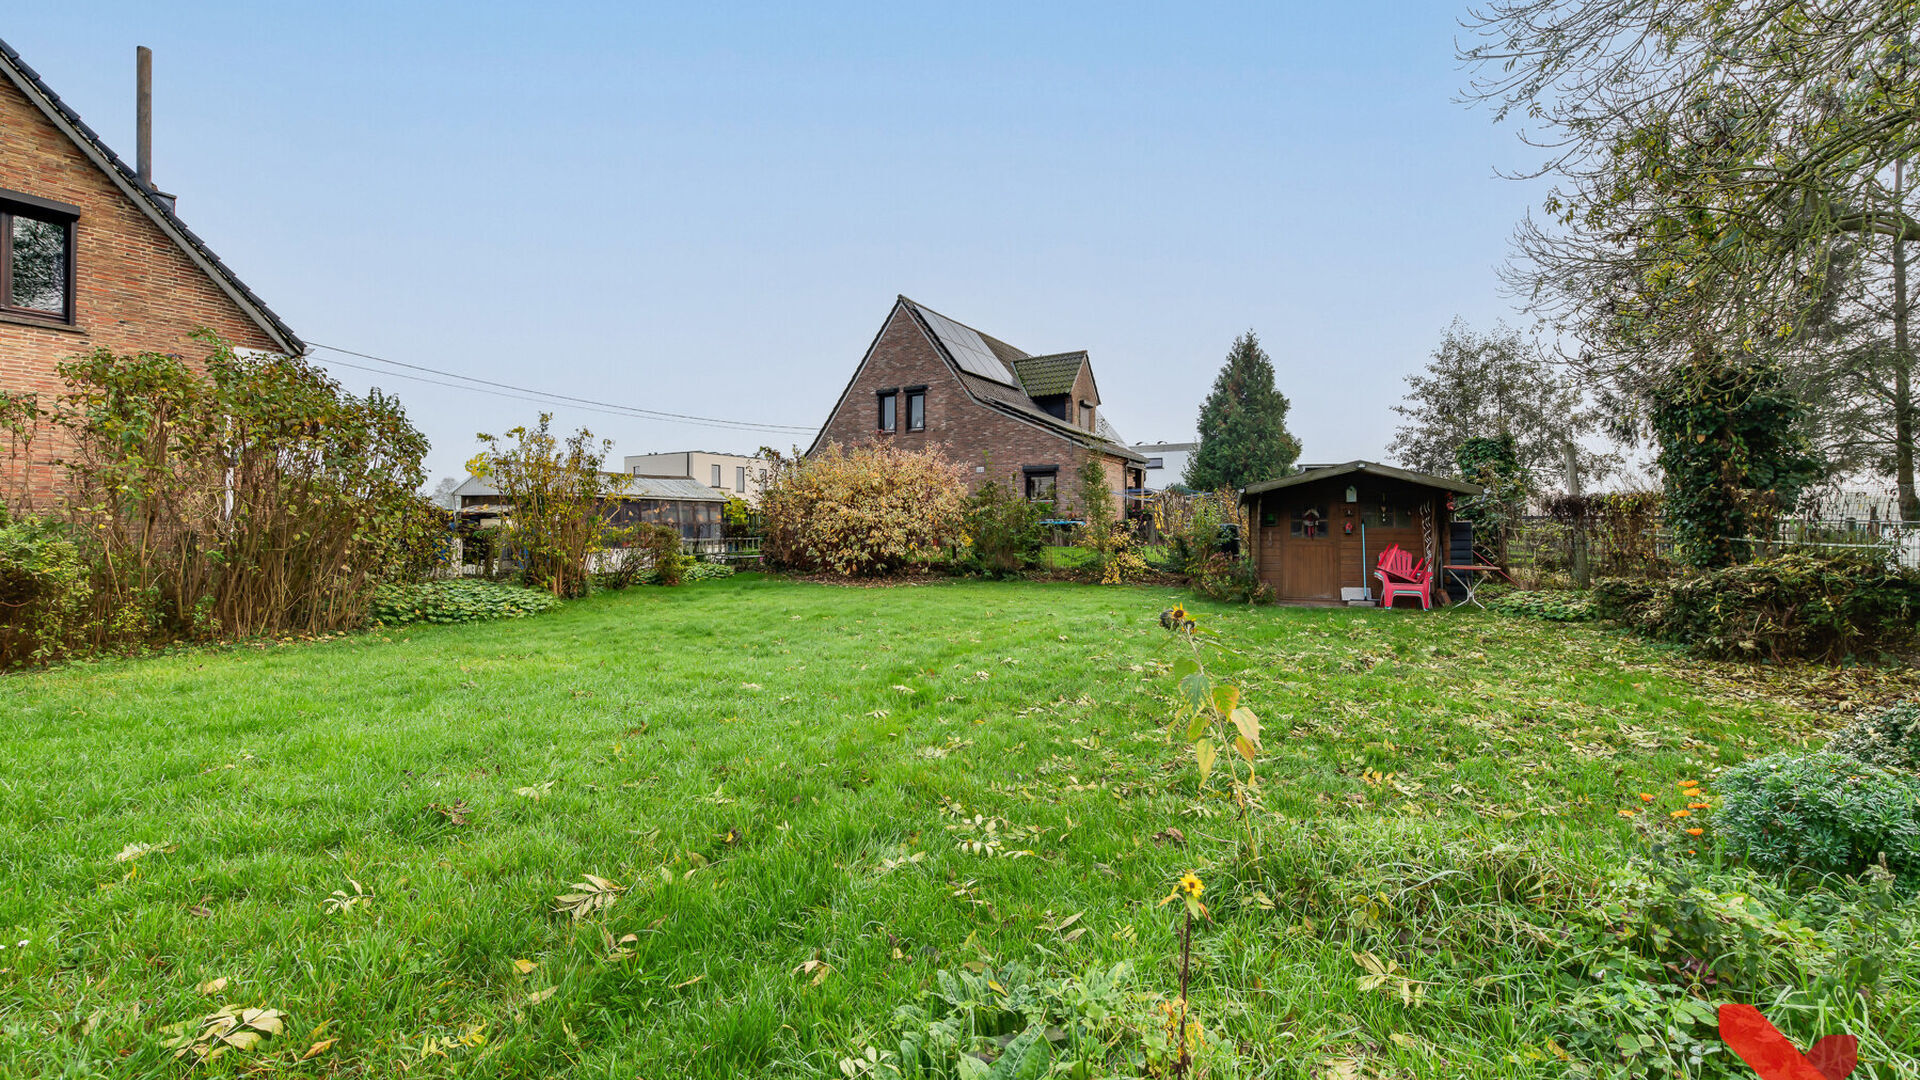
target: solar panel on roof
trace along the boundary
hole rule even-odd
[[[1013,384],[1013,375],[995,355],[977,332],[925,308],[919,308],[930,327],[963,370],[981,377],[1008,384]]]

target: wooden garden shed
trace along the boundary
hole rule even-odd
[[[1259,577],[1272,588],[1279,601],[1301,603],[1339,603],[1344,589],[1378,588],[1371,575],[1381,551],[1396,544],[1434,567],[1446,563],[1454,496],[1481,494],[1481,487],[1452,478],[1419,473],[1366,461],[1353,461],[1344,464],[1306,467],[1299,473],[1246,487],[1241,499],[1247,507],[1251,549]]]

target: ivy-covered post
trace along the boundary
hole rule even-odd
[[[1655,385],[1649,420],[1660,448],[1657,461],[1665,477],[1666,521],[1682,560],[1698,568],[1720,567],[1751,559],[1751,538],[1772,524],[1780,512],[1794,508],[1802,490],[1817,480],[1822,470],[1805,435],[1807,408],[1784,388],[1777,365],[1761,360],[1733,359],[1702,345],[1688,366],[1673,372]]]
[[[1520,463],[1515,437],[1504,433],[1493,436],[1478,436],[1463,440],[1456,452],[1458,467],[1463,478],[1484,488],[1483,494],[1466,499],[1456,512],[1459,518],[1473,523],[1477,545],[1485,537],[1498,565],[1507,565],[1509,532],[1524,510],[1529,486],[1528,473]]]

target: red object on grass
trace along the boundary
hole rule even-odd
[[[1431,604],[1431,572],[1424,559],[1416,563],[1411,554],[1396,544],[1389,547],[1381,553],[1374,575],[1382,587],[1381,606],[1390,608],[1398,596],[1418,597],[1423,610],[1429,609]]]
[[[1820,1040],[1804,1055],[1752,1005],[1726,1004],[1719,1008],[1719,1028],[1722,1039],[1764,1080],[1845,1080],[1857,1066],[1857,1038],[1846,1034],[1828,1036]]]

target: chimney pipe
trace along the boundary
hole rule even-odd
[[[137,46],[137,175],[142,184],[150,189],[154,189],[152,163],[152,50],[145,46]]]

